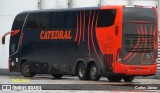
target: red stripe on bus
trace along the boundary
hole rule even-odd
[[[153,55],[151,51],[150,56],[151,54],[152,61],[154,61]],[[152,24],[150,30],[150,35],[152,35]],[[153,40],[150,40],[150,44],[152,41]],[[150,50],[152,47],[153,46],[150,46]],[[150,45],[152,45],[151,43]]]
[[[144,41],[145,45],[144,43],[144,51],[145,51],[147,47],[146,46],[147,38],[145,38]],[[144,35],[147,35],[147,29],[145,24],[145,28],[144,33],[145,31]]]
[[[84,43],[84,39],[85,31],[85,10],[84,12],[84,17],[83,28],[83,41]]]
[[[91,60],[90,49],[90,27],[89,29],[90,25],[91,14],[91,10],[90,12],[89,18],[88,22],[89,20],[88,25],[88,51],[89,57]]]
[[[137,54],[138,53],[134,53],[132,57],[126,62],[128,62],[134,58]],[[135,44],[134,51],[136,47],[137,49],[140,39],[139,37],[136,45]],[[138,35],[140,35],[140,31],[138,27],[137,26]]]
[[[22,46],[24,34],[23,32],[20,39],[20,45]]]
[[[134,23],[141,24],[152,24],[152,22],[144,21],[130,21],[130,23]]]
[[[158,58],[158,53],[157,55],[158,51],[158,9],[155,7],[151,7],[155,10],[156,14],[156,23],[155,27],[156,29],[154,33],[156,39],[155,42],[156,40],[154,48],[156,49],[156,56],[155,54],[156,57],[154,58]]]
[[[11,32],[11,36],[13,36],[19,33],[21,31],[19,30],[14,30],[12,34]]]
[[[134,53],[130,52],[123,60],[124,61],[128,58]],[[138,29],[140,28],[137,27],[138,32],[139,31],[138,33],[142,34],[140,32],[141,32],[142,31]],[[134,48],[135,48],[135,47],[134,46]]]
[[[144,35],[142,26],[140,24],[141,32],[142,30],[142,35]],[[140,60],[141,62],[144,56],[144,53],[143,52]],[[142,41],[144,41],[144,38],[142,38]]]
[[[156,26],[153,33],[153,35],[157,36],[156,35]],[[155,50],[156,48],[156,41],[155,39],[154,48]]]
[[[82,33],[81,35],[82,27],[82,23],[81,12],[80,13],[80,32],[78,44],[79,46],[81,39],[81,37]]]
[[[78,21],[78,14],[76,14],[76,21],[77,19],[76,26],[77,24],[76,28],[76,32],[75,41],[77,41],[78,35],[78,24],[79,26]]]
[[[91,27],[91,32],[92,44],[94,49],[94,53],[95,52],[98,59],[101,64],[102,64],[102,62],[99,56],[95,47],[94,41],[93,40],[93,26],[95,15],[96,11],[95,10],[93,17]],[[97,27],[94,28],[95,30],[96,28]]]

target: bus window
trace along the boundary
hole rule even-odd
[[[56,17],[55,19],[55,13],[54,12],[50,12],[46,14],[48,14],[48,28],[49,30],[53,30],[54,29],[56,24],[55,21]]]
[[[116,9],[109,9],[107,10],[100,10],[99,13],[98,22],[97,26],[100,27],[105,27],[112,26],[114,23],[116,15]]]
[[[40,15],[39,23],[40,21],[39,26],[39,27],[42,31],[43,30],[49,29],[49,25],[50,25],[49,21],[50,17],[51,17],[49,13],[40,13],[39,17]]]
[[[65,15],[65,20],[66,18],[65,23],[65,28],[75,28],[76,26],[76,15],[75,17],[76,13],[77,12],[72,11],[74,12],[67,12]]]
[[[55,23],[56,21],[55,28],[64,28],[65,22],[65,17],[63,16],[65,16],[63,12],[57,12],[55,18],[56,16],[56,20]]]
[[[39,25],[40,21],[39,23],[40,19],[39,21],[40,14],[38,13],[31,13],[30,15],[29,13],[28,22],[27,20],[26,30],[32,30],[39,29]]]

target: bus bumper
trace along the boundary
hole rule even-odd
[[[116,62],[115,63],[115,68],[113,72],[117,74],[131,75],[136,76],[144,76],[155,75],[157,70],[157,65],[156,64],[150,65],[145,66],[147,65],[127,65]]]

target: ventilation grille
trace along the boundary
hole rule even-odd
[[[154,48],[154,36],[152,35],[145,35],[131,34],[126,34],[125,37],[125,48],[126,52],[132,52],[147,53],[152,52]]]

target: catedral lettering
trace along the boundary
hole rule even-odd
[[[54,30],[50,31],[41,31],[40,34],[40,38],[41,40],[50,39],[71,39],[72,38],[71,34],[71,30]]]

